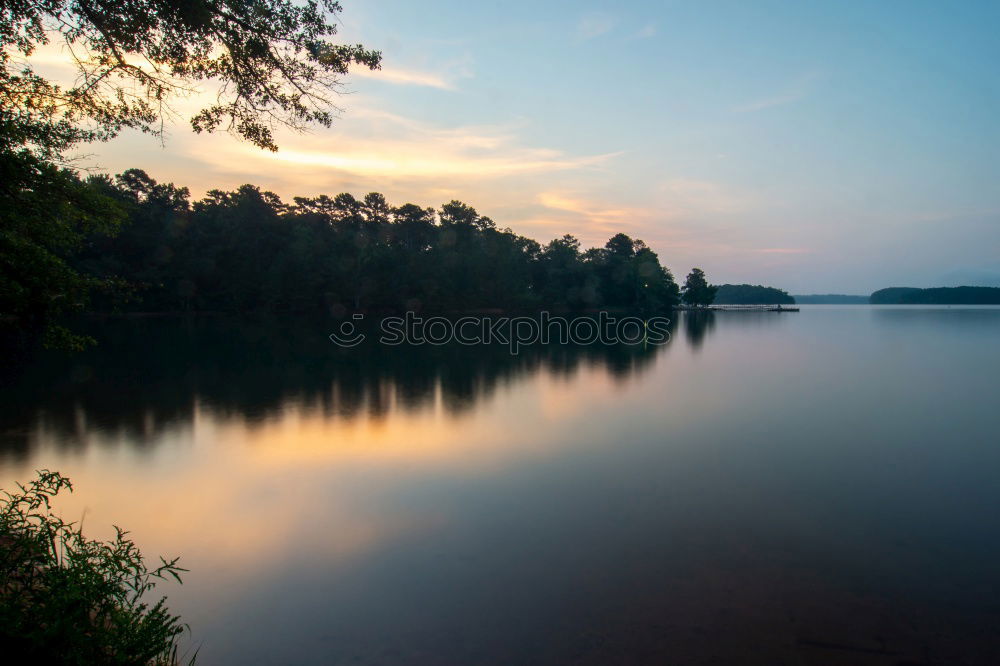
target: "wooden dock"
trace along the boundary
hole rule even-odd
[[[764,312],[799,312],[799,307],[771,304],[723,305],[719,305],[710,305],[707,309],[714,311],[741,311]]]

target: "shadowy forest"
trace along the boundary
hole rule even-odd
[[[718,287],[714,300],[714,304],[796,304],[796,299],[783,290],[776,288],[759,285],[741,284],[723,284]]]
[[[793,298],[797,304],[869,304],[869,295],[827,294],[809,294],[807,295],[794,295]]]
[[[1000,304],[1000,288],[963,286],[948,288],[944,287],[927,289],[899,287],[887,288],[876,291],[869,297],[870,304],[917,304],[921,305],[932,304],[993,305]]]
[[[616,234],[601,248],[582,249],[579,240],[567,234],[544,245],[497,225],[468,205],[454,200],[437,210],[412,204],[392,205],[381,194],[296,197],[291,203],[249,184],[230,192],[212,190],[202,200],[192,201],[187,188],[157,182],[141,170],[133,169],[114,177],[100,175],[83,178],[62,172],[62,198],[90,217],[59,238],[30,238],[38,226],[24,225],[22,247],[34,248],[44,261],[25,252],[15,253],[4,282],[14,286],[0,294],[0,310],[6,314],[42,316],[57,303],[62,310],[145,312],[220,311],[224,312],[461,311],[484,309],[574,309],[615,308],[646,312],[665,311],[681,302],[681,289],[650,247],[624,234]],[[697,302],[705,274],[698,270],[688,300]]]

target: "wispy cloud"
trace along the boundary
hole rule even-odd
[[[444,90],[452,90],[456,88],[455,82],[452,78],[440,73],[414,70],[386,66],[381,69],[372,71],[364,68],[359,68],[352,70],[350,76],[376,80],[393,84],[431,87]]]
[[[733,111],[737,113],[747,113],[784,105],[800,100],[805,96],[805,91],[800,91],[761,99],[745,104],[734,107]]]
[[[448,146],[437,143],[437,150],[427,149],[412,150],[413,142],[387,142],[380,146],[369,145],[360,150],[349,148],[332,151],[320,150],[285,150],[264,156],[275,161],[297,166],[324,167],[364,175],[387,175],[426,178],[441,177],[500,176],[518,173],[557,171],[582,167],[601,161],[601,156],[581,158],[566,157],[555,151],[522,148],[504,151],[495,156],[471,155],[462,151],[463,137],[455,137],[459,140]]]
[[[540,235],[570,233],[578,236],[586,244],[602,244],[613,234],[622,232],[649,242],[656,248],[669,248],[672,254],[683,248],[702,250],[711,243],[713,234],[728,235],[720,228],[721,220],[731,220],[735,214],[747,212],[757,204],[752,196],[725,184],[699,180],[675,178],[662,182],[638,204],[630,200],[626,203],[614,193],[600,193],[593,190],[583,193],[578,187],[548,188],[536,193],[535,205],[516,221],[518,228],[538,229]]]
[[[467,56],[458,59],[432,69],[407,67],[400,67],[396,65],[388,57],[381,69],[374,71],[362,68],[352,69],[350,76],[380,81],[391,84],[411,86],[419,86],[435,88],[443,90],[455,90],[461,80],[473,78],[474,74],[471,65],[471,58]]]
[[[623,223],[649,217],[654,212],[646,208],[627,206],[616,206],[561,192],[547,191],[539,194],[537,198],[539,203],[547,209],[571,213],[583,217],[602,226],[613,227]]]
[[[800,77],[781,90],[773,94],[735,106],[732,110],[735,113],[750,113],[793,103],[806,97],[810,93],[813,81],[818,78],[818,73],[812,72]]]
[[[673,217],[682,216],[699,216],[709,214],[727,214],[743,212],[754,205],[754,195],[717,182],[684,178],[672,178],[660,183],[657,189],[659,203],[663,214]]]
[[[621,232],[640,238],[649,239],[652,232],[669,234],[669,230],[657,228],[657,222],[662,219],[657,208],[632,205],[623,205],[617,202],[604,200],[596,196],[580,194],[571,190],[544,190],[536,195],[535,205],[529,214],[516,222],[517,227],[541,237],[559,236],[569,232],[579,237],[585,246],[600,246],[612,235]]]
[[[658,28],[655,22],[648,22],[632,35],[634,39],[647,39],[655,36],[658,32]]]
[[[585,40],[594,38],[609,32],[617,25],[617,18],[602,12],[592,12],[584,15],[578,20],[576,28],[576,33],[578,37]]]
[[[490,180],[525,174],[536,175],[598,166],[614,155],[571,155],[555,149],[524,145],[517,135],[515,125],[490,125],[441,127],[383,111],[354,107],[341,121],[338,132],[281,136],[282,149],[276,153],[262,152],[235,142],[198,141],[189,148],[196,158],[217,169],[248,174],[260,173],[279,174],[285,185],[279,188],[298,195],[321,184],[366,182],[373,186],[412,191],[438,185],[443,181],[468,184],[470,180]]]

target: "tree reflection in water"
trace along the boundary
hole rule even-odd
[[[42,422],[64,449],[84,445],[88,431],[99,428],[139,447],[161,441],[162,430],[192,422],[197,405],[211,408],[216,414],[264,420],[280,412],[291,401],[321,409],[329,417],[380,419],[393,410],[412,412],[427,409],[439,399],[447,414],[458,418],[501,386],[539,372],[570,378],[584,365],[603,368],[616,381],[627,382],[646,369],[668,345],[533,345],[512,356],[505,345],[384,346],[371,334],[366,343],[351,349],[341,349],[328,340],[331,320],[279,319],[245,319],[225,317],[157,318],[92,321],[87,325],[102,344],[82,354],[40,353],[5,371],[9,397],[0,408],[0,453],[23,460],[30,453],[36,427]],[[689,344],[699,347],[712,324],[709,317],[685,317],[684,328]]]

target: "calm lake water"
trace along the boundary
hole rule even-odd
[[[184,584],[159,587],[191,628],[201,664],[834,664],[1000,664],[1000,309],[806,306],[798,313],[724,313],[679,317],[665,347],[532,347],[513,358],[502,347],[337,348],[327,340],[332,322],[141,319],[100,325],[101,348],[74,358],[48,356],[22,370],[6,368],[0,419],[0,488],[31,477],[36,468],[58,469],[73,479],[77,492],[58,503],[65,517],[82,518],[90,536],[108,536],[112,522],[129,528],[149,557],[179,555],[189,570]]]

